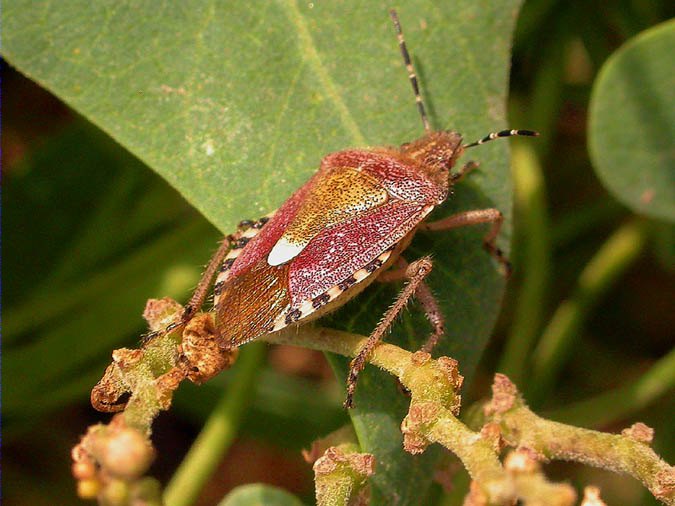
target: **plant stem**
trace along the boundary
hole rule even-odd
[[[527,398],[531,404],[537,405],[550,390],[557,376],[572,352],[586,318],[599,299],[624,272],[642,250],[646,241],[646,227],[641,221],[633,220],[620,227],[605,243],[582,271],[572,296],[558,307],[546,329],[534,353],[533,373],[530,380]]]
[[[675,505],[675,490],[672,485],[675,481],[675,469],[657,455],[650,446],[653,431],[643,424],[638,423],[618,434],[612,434],[595,431],[555,422],[539,417],[528,408],[514,384],[505,376],[497,374],[493,386],[493,399],[485,408],[489,420],[499,426],[501,436],[508,445],[527,450],[540,461],[555,460],[566,460],[578,462],[619,473],[626,473],[641,481],[652,493],[656,498],[670,505]]]
[[[626,384],[592,398],[546,413],[546,417],[562,422],[581,426],[600,427],[621,419],[648,405],[675,387],[675,348],[657,362],[637,380],[631,380]]]
[[[528,355],[540,330],[544,305],[545,296],[549,282],[550,262],[550,254],[549,227],[544,182],[540,165],[533,147],[525,143],[514,144],[512,154],[512,172],[515,190],[516,209],[522,229],[518,230],[519,244],[523,245],[520,264],[528,267],[523,272],[523,281],[518,293],[514,319],[498,369],[509,376],[516,384],[522,384]]]
[[[552,249],[556,251],[574,247],[575,242],[582,241],[585,236],[590,236],[603,227],[608,228],[621,221],[627,214],[626,209],[614,200],[603,200],[595,202],[585,203],[568,211],[557,218],[550,231]]]
[[[237,433],[238,427],[251,395],[257,373],[265,352],[265,344],[257,341],[245,347],[242,351],[237,365],[235,378],[209,417],[204,427],[166,488],[164,499],[166,506],[188,506],[194,504],[203,486],[208,480]]]

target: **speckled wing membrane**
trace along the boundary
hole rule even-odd
[[[280,265],[298,256],[314,237],[327,228],[354,218],[369,210],[385,204],[388,199],[387,191],[376,178],[356,168],[348,167],[339,167],[323,178],[313,187],[299,211],[270,252],[268,256],[268,263],[273,266]]]

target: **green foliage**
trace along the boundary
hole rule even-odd
[[[141,322],[139,315],[148,296],[182,295],[189,289],[199,271],[197,267],[217,236],[209,225],[194,214],[173,191],[110,141],[91,129],[76,127],[47,144],[39,155],[16,168],[6,185],[5,207],[11,210],[4,219],[4,232],[16,239],[6,256],[7,267],[27,280],[26,284],[8,282],[4,332],[4,407],[5,430],[25,429],[27,420],[86,395],[103,369],[112,349],[121,345],[138,329]],[[170,258],[170,264],[163,270],[154,269],[157,258]]]
[[[670,21],[646,31],[630,40],[605,63],[595,83],[590,106],[589,145],[595,168],[604,185],[621,201],[637,213],[664,220],[675,221],[675,150],[673,140],[675,136],[675,94],[673,88],[672,52],[675,45],[675,21]]]
[[[206,2],[192,5],[150,1],[116,5],[80,0],[55,4],[17,0],[4,4],[3,54],[8,61],[104,130],[145,163],[163,176],[223,232],[229,231],[242,217],[261,214],[275,208],[314,171],[323,154],[349,146],[397,144],[419,136],[420,126],[401,65],[385,2],[369,2],[346,10],[338,4]],[[421,64],[437,127],[457,127],[472,138],[503,124],[508,42],[517,3],[464,2],[449,14],[434,9],[432,1],[419,1],[406,5],[399,15],[409,21],[409,39]],[[495,189],[505,168],[504,146],[495,148],[489,164],[493,197],[502,201],[509,191]],[[480,35],[488,29],[494,34],[488,41]]]
[[[13,1],[5,7],[4,55],[10,62],[92,121],[170,182],[188,200],[225,233],[239,220],[263,214],[277,206],[315,170],[324,153],[350,146],[397,144],[420,136],[421,130],[384,1],[346,10],[336,4],[245,4],[212,2],[194,10],[147,2],[132,9],[71,1],[59,8]],[[420,70],[435,126],[457,128],[473,139],[504,126],[503,105],[506,96],[508,47],[518,1],[499,5],[464,1],[453,13],[435,10],[429,1],[406,5],[399,13]],[[413,252],[437,251],[434,285],[453,323],[442,352],[459,358],[464,374],[472,373],[496,317],[503,281],[480,247],[480,231],[457,232],[435,242],[423,237]],[[432,454],[414,458],[402,451],[399,425],[405,402],[391,380],[365,373],[353,418],[364,449],[378,455],[382,464],[375,480],[379,487],[408,501],[430,485]],[[510,194],[505,143],[482,148],[478,158],[484,166],[444,212],[495,206],[510,216]],[[334,318],[343,329],[346,318],[367,334],[396,291],[388,288],[383,296],[374,290]],[[399,334],[409,336],[406,345],[416,347],[429,330],[421,318],[406,321]],[[96,340],[98,345],[112,347],[110,340]],[[72,339],[87,339],[80,331]]]
[[[3,58],[118,142],[79,120],[13,165],[3,163],[3,347],[3,427],[10,442],[39,446],[41,433],[70,443],[85,426],[71,428],[75,434],[53,436],[58,419],[47,415],[85,400],[115,347],[135,345],[143,326],[139,315],[147,298],[169,295],[185,301],[219,236],[228,233],[239,220],[270,212],[306,180],[326,153],[351,146],[399,144],[418,137],[422,132],[384,3],[211,2],[58,2],[10,0],[3,3]],[[534,274],[526,300],[535,301],[536,311],[523,310],[513,325],[508,306],[503,326],[527,330],[535,344],[544,324],[611,227],[627,213],[589,182],[581,119],[561,136],[560,109],[584,110],[592,74],[614,50],[609,41],[624,40],[669,15],[659,1],[629,2],[608,9],[582,3],[587,16],[577,24],[578,2],[529,1],[517,32],[512,127],[541,128],[547,138],[532,141],[545,184],[536,208],[526,203],[521,212],[551,208],[551,221],[521,230],[512,256],[520,270]],[[666,46],[672,43],[672,21],[635,38],[606,63],[594,89],[589,134],[594,163],[603,184],[631,210],[650,217],[673,219],[672,98]],[[457,1],[444,7],[428,0],[413,0],[398,10],[435,127],[459,129],[469,141],[504,125],[510,39],[520,1]],[[673,321],[659,306],[659,289],[637,290],[614,289],[612,310],[600,309],[604,320],[585,333],[585,318],[572,333],[584,346],[573,362],[558,356],[556,367],[567,367],[564,379],[543,394],[561,419],[585,421],[604,401],[617,406],[608,422],[624,417],[669,391],[673,382],[655,369],[648,380],[661,386],[636,395],[630,388],[611,389],[618,368],[627,388],[661,349],[653,335]],[[499,310],[503,281],[480,247],[482,231],[479,227],[442,235],[420,234],[410,249],[409,259],[432,252],[436,264],[430,282],[447,318],[447,336],[437,353],[458,358],[462,373],[472,378]],[[367,367],[357,388],[356,409],[350,412],[362,449],[379,459],[372,482],[375,502],[415,504],[437,492],[431,485],[438,447],[416,458],[402,452],[399,425],[408,402],[391,377]],[[295,451],[347,421],[339,405],[343,395],[305,378],[289,377],[267,367],[261,373],[241,430]],[[499,244],[508,251],[512,196],[506,143],[493,143],[470,152],[481,164],[436,216],[479,207],[498,207],[508,218]],[[368,334],[399,288],[374,286],[323,324]],[[231,370],[205,386],[180,388],[173,411],[200,424],[234,379]],[[415,307],[394,328],[391,341],[414,350],[430,329]],[[238,488],[225,501],[271,503],[271,487],[256,485]],[[583,46],[592,69],[582,85],[569,83],[569,68],[577,68],[578,54],[569,50],[570,40]],[[7,81],[3,81],[3,147],[24,112],[12,114]],[[565,411],[566,400],[606,389],[608,396]],[[531,345],[514,363],[527,390]],[[340,385],[345,377],[345,360],[331,358]],[[657,435],[669,432],[672,419],[662,411]],[[532,251],[540,251],[539,272],[530,268]],[[522,285],[516,271],[513,300],[520,300]],[[22,495],[17,486],[7,488],[10,498]],[[50,505],[55,492],[45,486],[45,494]],[[659,314],[658,322],[645,320],[649,314]],[[278,504],[297,504],[289,497]]]

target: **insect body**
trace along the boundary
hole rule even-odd
[[[484,243],[506,269],[508,264],[494,244],[502,219],[501,213],[494,209],[464,212],[434,223],[424,221],[431,211],[447,199],[451,186],[477,165],[470,162],[456,172],[450,172],[466,149],[499,137],[537,134],[529,131],[508,130],[493,134],[471,144],[464,144],[461,135],[452,131],[431,131],[396,14],[392,12],[402,54],[407,67],[426,132],[422,138],[398,148],[350,149],[325,156],[317,173],[275,212],[256,222],[242,222],[239,231],[224,243],[211,261],[195,294],[186,308],[181,325],[187,322],[203,302],[212,277],[216,276],[213,292],[218,340],[222,349],[231,349],[265,334],[314,319],[344,304],[397,262],[399,269],[385,273],[389,279],[409,278],[410,283],[373,333],[367,345],[352,363],[346,406],[350,406],[358,372],[363,368],[370,352],[408,299],[416,292],[435,328],[427,348],[431,347],[443,332],[443,318],[433,297],[422,281],[432,266],[428,257],[409,266],[399,257],[419,228],[438,230],[478,223],[493,223]]]

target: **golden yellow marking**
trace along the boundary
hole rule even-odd
[[[320,180],[310,193],[294,219],[288,226],[283,235],[269,254],[268,261],[271,265],[279,265],[288,261],[297,256],[316,235],[326,228],[356,216],[370,209],[384,204],[388,198],[387,190],[374,177],[353,168],[344,168]]]
[[[325,178],[316,185],[299,211],[296,217],[283,234],[290,243],[306,242],[327,227],[353,217],[365,211],[383,204],[387,201],[388,195],[386,189],[372,176],[354,169],[344,169]]]

